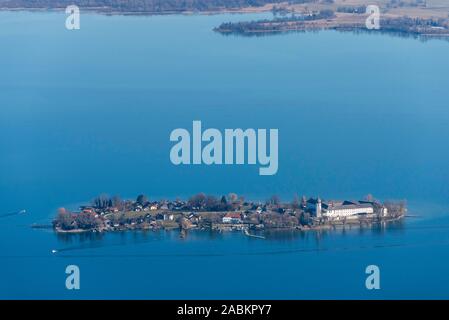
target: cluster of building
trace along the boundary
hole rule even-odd
[[[141,228],[179,228],[183,229],[200,228],[236,229],[253,228],[257,229],[274,228],[292,228],[304,226],[310,227],[326,224],[354,221],[360,220],[367,221],[395,217],[395,209],[391,205],[387,206],[375,200],[323,200],[319,198],[308,198],[304,197],[291,203],[281,203],[278,198],[269,200],[265,203],[236,200],[230,206],[223,197],[220,203],[228,206],[215,206],[198,205],[194,200],[184,201],[180,200],[170,201],[165,200],[159,201],[122,201],[116,206],[109,202],[102,206],[85,206],[80,208],[84,216],[91,217],[94,224],[101,225],[97,229],[103,229],[115,230]]]
[[[126,211],[140,212],[171,211],[182,211],[186,208],[187,202],[182,200],[168,201],[164,200],[162,201],[148,201],[142,204],[136,202],[130,201],[123,201],[120,205],[120,207],[116,206],[107,206],[103,208],[99,208],[94,206],[80,206],[80,212],[89,213],[95,213],[101,215]]]
[[[325,201],[319,198],[312,198],[306,199],[304,196],[298,207],[293,207],[290,205],[270,205],[268,204],[256,206],[241,212],[228,212],[222,218],[222,223],[227,224],[241,224],[248,220],[252,215],[262,215],[266,213],[270,214],[275,213],[284,216],[294,216],[298,217],[305,215],[315,221],[334,221],[355,219],[372,218],[383,218],[388,217],[389,212],[386,206],[379,202],[374,200],[331,200]]]

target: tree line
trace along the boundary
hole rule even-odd
[[[164,0],[0,0],[0,7],[7,8],[65,8],[70,5],[76,5],[81,8],[94,9],[100,9],[106,11],[131,12],[142,13],[146,12],[151,13],[177,12],[190,11],[206,11],[224,9],[236,9],[246,7],[255,7],[262,6],[269,3],[277,3],[286,2],[283,0],[172,0],[168,1]],[[316,0],[292,0],[291,3],[296,3],[313,2]]]

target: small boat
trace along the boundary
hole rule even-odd
[[[54,254],[58,252],[58,251],[54,249],[50,252],[52,252],[52,254]]]

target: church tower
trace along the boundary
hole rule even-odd
[[[320,198],[318,196],[316,207],[316,216],[317,218],[321,218],[322,210],[322,203]]]

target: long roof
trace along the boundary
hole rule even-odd
[[[341,201],[337,200],[333,200],[329,201],[322,201],[322,209],[333,210],[353,209],[360,208],[373,208],[373,202],[366,201],[350,200],[345,200]],[[318,200],[318,199],[313,198],[309,198],[306,202],[313,204],[317,204]]]

